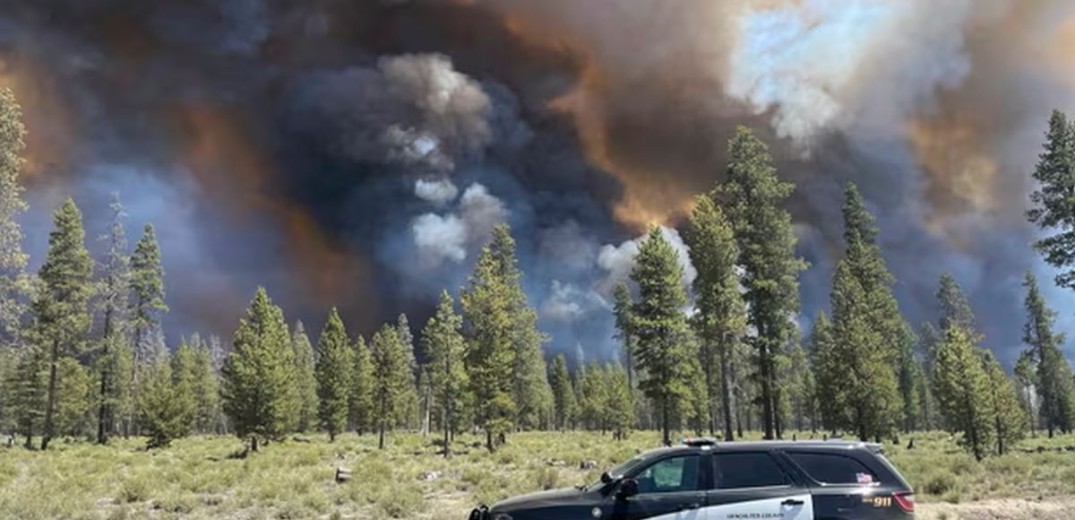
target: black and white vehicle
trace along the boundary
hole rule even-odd
[[[570,489],[541,492],[508,499],[488,507],[482,506],[472,511],[470,520],[880,520],[912,520],[914,516],[914,491],[884,456],[880,445],[860,442],[830,441],[787,442],[775,441],[722,443],[709,439],[689,439],[682,445],[645,452],[606,472],[598,483]]]

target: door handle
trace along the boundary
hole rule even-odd
[[[700,508],[702,504],[698,503],[691,503],[684,505],[681,509],[681,511],[692,510],[696,510]]]
[[[795,499],[787,499],[782,502],[781,505],[786,506],[799,506],[804,505],[804,501],[803,500]]]

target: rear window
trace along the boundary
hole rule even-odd
[[[866,485],[878,483],[876,475],[862,463],[851,457],[835,454],[792,452],[788,454],[810,477],[819,482],[827,484],[851,484]]]
[[[721,453],[715,454],[715,469],[714,480],[716,489],[735,489],[786,485],[788,481],[785,473],[769,453],[755,452],[743,452],[741,453]]]

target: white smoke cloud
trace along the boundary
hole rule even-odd
[[[648,235],[643,235],[634,239],[624,242],[617,246],[609,244],[602,247],[597,258],[597,263],[600,268],[607,272],[607,276],[600,284],[600,289],[602,293],[608,294],[616,284],[627,279],[635,265],[635,259],[641,245]],[[690,260],[689,249],[683,241],[677,230],[662,225],[660,229],[663,237],[675,250],[677,254],[677,262],[683,270],[683,281],[684,285],[690,285],[697,276],[697,272]]]
[[[941,6],[930,0],[802,0],[767,9],[747,10],[738,20],[738,38],[730,58],[726,94],[749,103],[760,114],[775,109],[772,123],[778,134],[806,145],[824,131],[856,129],[891,132],[917,111],[930,110],[938,90],[958,87],[970,73],[971,63],[964,41],[968,29],[1000,13],[1007,0],[950,0]]]
[[[416,218],[412,224],[412,232],[414,243],[421,255],[426,265],[439,265],[445,261],[462,262],[466,257],[467,227],[459,217],[454,215],[441,216],[433,213],[427,213]]]
[[[460,200],[459,209],[460,214],[468,230],[468,238],[471,243],[477,246],[486,242],[492,235],[493,228],[498,224],[503,223],[508,216],[507,211],[502,201],[489,193],[483,184],[473,183],[465,190]]]
[[[427,201],[439,206],[443,206],[454,200],[458,194],[458,189],[450,179],[444,178],[443,179],[431,180],[420,179],[415,182],[415,195],[419,198]]]
[[[421,268],[432,269],[449,262],[457,264],[462,263],[469,255],[469,251],[476,249],[490,238],[493,228],[507,219],[508,213],[502,201],[488,192],[484,185],[473,183],[465,190],[456,208],[447,214],[427,213],[419,216],[412,221],[410,229],[414,245],[418,252]],[[458,189],[449,181],[420,181],[416,183],[415,194],[424,200],[448,202],[454,199]]]
[[[606,300],[593,290],[585,290],[574,284],[553,280],[547,297],[538,309],[539,313],[542,318],[565,323],[574,323],[595,311],[608,312],[610,308]]]

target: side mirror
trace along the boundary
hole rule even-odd
[[[613,480],[611,476],[608,472],[603,472],[600,477],[600,480],[602,484],[608,484],[612,482]]]
[[[617,494],[620,499],[625,499],[638,494],[639,492],[638,482],[633,478],[625,478],[620,482],[620,486]]]

